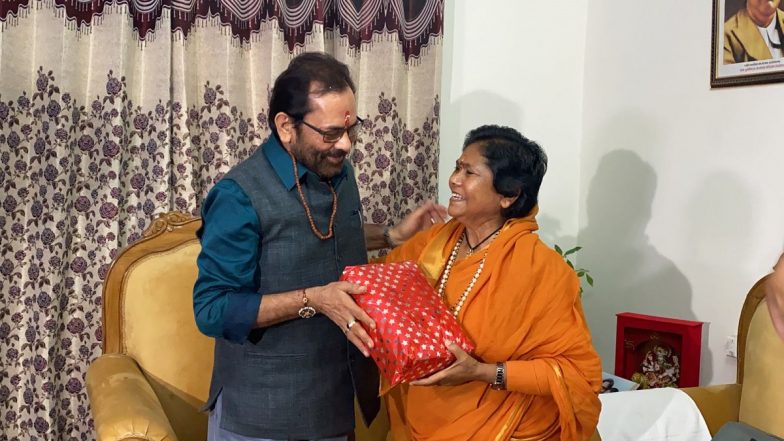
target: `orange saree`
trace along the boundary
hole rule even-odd
[[[414,440],[587,440],[595,430],[600,408],[597,395],[601,380],[600,360],[592,345],[579,297],[578,278],[560,256],[542,243],[534,232],[537,228],[534,211],[529,217],[507,221],[498,237],[489,245],[484,268],[458,317],[467,335],[477,345],[473,356],[486,363],[507,362],[507,391],[492,390],[488,384],[474,381],[458,386],[418,386],[402,385],[389,392],[386,399],[395,441]],[[454,245],[464,230],[463,225],[454,220],[418,234],[383,258],[386,262],[415,260],[435,286]],[[479,252],[454,263],[445,288],[448,305],[454,305],[472,278],[485,252]]]

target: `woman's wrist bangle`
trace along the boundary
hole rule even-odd
[[[388,248],[393,248],[396,246],[395,245],[392,241],[390,235],[390,229],[392,229],[388,226],[386,226],[383,231],[383,236],[385,243]]]

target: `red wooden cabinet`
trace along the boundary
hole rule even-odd
[[[640,388],[675,387],[689,387],[698,386],[699,382],[702,329],[702,322],[660,317],[627,312],[617,314],[616,352],[615,357],[615,375],[640,383]]]

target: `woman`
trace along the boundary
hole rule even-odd
[[[386,262],[416,260],[477,348],[473,354],[466,354],[456,344],[447,345],[458,359],[452,366],[431,376],[393,389],[387,400],[394,440],[587,440],[595,431],[600,405],[597,395],[601,384],[601,361],[593,348],[578,294],[580,284],[573,270],[535,235],[538,192],[548,161],[541,148],[510,127],[482,126],[467,134],[462,153],[448,182],[452,193],[447,211],[453,220],[417,234],[382,258]],[[395,229],[406,230],[402,224]]]

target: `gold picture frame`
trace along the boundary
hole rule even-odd
[[[710,82],[711,88],[715,88],[772,83],[784,81],[784,48],[777,48],[778,45],[784,45],[784,3],[780,0],[713,0],[711,77]],[[775,10],[767,28],[760,29],[756,23],[770,14],[771,7]],[[762,33],[770,33],[771,37],[766,38]],[[779,43],[774,42],[778,37]]]

